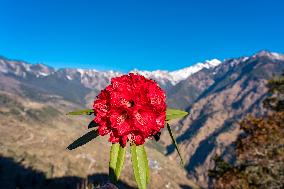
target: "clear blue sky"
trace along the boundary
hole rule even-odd
[[[155,0],[28,0],[0,0],[0,54],[9,58],[25,60],[34,63],[41,62],[58,68],[63,67],[70,67],[93,68],[101,70],[112,69],[122,71],[128,71],[134,68],[151,70],[160,69],[174,70],[188,66],[194,63],[208,59],[217,58],[221,59],[251,54],[263,49],[284,53],[284,0],[277,0]]]

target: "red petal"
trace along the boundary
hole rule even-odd
[[[110,135],[109,142],[115,143],[119,142],[119,137],[115,136],[114,132],[111,132]]]
[[[141,145],[145,143],[145,138],[141,135],[134,135],[133,138],[136,145]]]
[[[110,118],[111,126],[114,128],[118,128],[124,123],[127,118],[127,113],[123,111],[118,110],[116,111],[114,110],[110,112],[111,116],[110,114]]]
[[[99,122],[98,132],[99,130],[99,135],[103,136],[109,133],[110,131],[105,122],[101,122],[100,124]]]
[[[122,137],[121,138],[120,143],[122,147],[125,147],[128,139],[128,136],[126,135]]]

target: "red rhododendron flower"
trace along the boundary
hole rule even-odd
[[[126,145],[127,140],[133,141],[136,145],[140,145],[144,143],[146,138],[149,138],[155,135],[164,127],[166,116],[166,97],[164,91],[158,86],[156,82],[138,74],[129,73],[129,75],[125,75],[111,79],[111,84],[101,91],[94,103],[93,107],[96,115],[94,121],[99,124],[98,130],[100,135],[110,134],[109,141],[113,143],[119,142],[122,146]]]

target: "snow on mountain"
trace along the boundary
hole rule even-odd
[[[78,72],[80,76],[80,80],[83,85],[88,88],[94,88],[101,89],[105,87],[108,83],[110,83],[111,78],[116,77],[122,75],[122,73],[110,70],[111,71],[104,71],[90,70],[76,69]]]
[[[213,59],[211,60],[207,60],[203,63],[198,63],[192,66],[179,70],[171,72],[170,73],[171,77],[172,75],[173,83],[175,84],[182,80],[186,79],[187,78],[191,75],[203,69],[204,68],[209,69],[218,66],[221,62],[221,61],[217,59]]]
[[[51,74],[56,70],[52,68],[42,64],[31,64],[21,61],[12,60],[8,60],[4,58],[0,57],[0,72],[8,74],[10,74],[25,78],[28,75],[26,74],[31,74],[36,76],[37,77],[43,77],[47,76]]]
[[[63,68],[65,69],[60,69],[55,72],[55,75],[59,78],[64,78],[70,81],[79,82],[84,86],[87,88],[100,90],[105,87],[109,83],[111,78],[116,77],[120,75],[122,75],[122,73],[110,70],[111,71],[100,71],[93,69],[79,69],[67,68]]]
[[[147,78],[152,79],[159,83],[159,84],[162,88],[167,89],[169,87],[174,85],[173,79],[169,72],[168,71],[160,70],[150,71],[146,71],[134,69],[135,70],[129,71],[132,73],[138,73],[146,77]]]
[[[168,84],[175,85],[179,82],[185,79],[191,75],[205,68],[209,69],[219,65],[221,62],[222,61],[215,59],[211,59],[213,60],[207,60],[203,63],[198,63],[186,68],[170,72],[168,71],[163,70],[149,71],[143,71],[135,69],[136,70],[134,70],[130,72],[137,73],[138,73],[145,76],[145,77],[153,79],[157,81],[160,85],[164,86]]]
[[[260,51],[252,56],[255,58],[258,57],[267,57],[271,59],[278,60],[284,60],[284,58],[283,54],[278,54],[280,53],[272,52],[263,50],[261,51]]]
[[[59,77],[65,78],[71,81],[71,80],[78,79],[84,86],[88,88],[92,88],[97,84],[96,88],[104,87],[108,83],[109,83],[111,78],[118,76],[123,74],[123,73],[110,70],[111,71],[100,71],[93,69],[76,69],[66,68],[57,70],[53,68],[46,66],[42,64],[31,64],[21,61],[9,60],[0,56],[0,72],[7,74],[11,74],[22,77],[26,78],[27,74],[34,75],[37,77],[46,77],[52,75],[56,75]],[[145,77],[153,79],[159,83],[161,87],[167,89],[167,88],[176,84],[180,81],[185,79],[191,75],[199,71],[204,68],[208,69],[216,66],[222,63],[216,59],[209,60],[202,63],[198,63],[192,66],[179,70],[170,72],[165,70],[145,71],[136,69],[130,72],[138,73],[145,76]]]
[[[26,77],[28,73],[30,75],[34,75],[37,77],[46,77],[52,75],[56,75],[63,78],[70,80],[78,79],[85,87],[90,88],[98,88],[103,87],[109,83],[111,78],[124,74],[124,73],[113,71],[100,71],[93,69],[74,69],[66,68],[57,70],[42,64],[31,64],[21,61],[10,60],[0,56],[0,73],[11,74],[21,77]],[[200,62],[188,67],[178,70],[169,72],[165,70],[157,70],[153,71],[139,70],[135,69],[129,72],[138,73],[156,81],[160,84],[162,88],[166,89],[170,87],[175,85],[181,81],[184,80],[193,74],[205,68],[210,69],[218,66],[222,62],[216,58],[211,60],[207,60],[201,64]],[[279,59],[284,60],[284,56],[278,53],[266,51],[260,51],[251,57],[268,57],[272,59]],[[241,61],[246,61],[249,57],[243,57],[239,59],[235,59],[230,64],[236,64]],[[95,86],[99,84],[99,87]]]
[[[46,66],[42,64],[31,64],[21,61],[9,60],[0,56],[0,72],[7,74],[11,74],[20,77],[26,78],[28,74],[33,75],[37,77],[45,77],[49,76],[54,75],[60,78],[64,78],[71,81],[76,80],[82,83],[85,87],[90,88],[95,88],[97,89],[105,87],[110,81],[111,78],[116,77],[123,74],[123,73],[110,70],[111,71],[100,71],[93,69],[71,69],[73,68],[56,69]],[[204,68],[212,68],[222,63],[216,59],[209,60],[202,63],[198,63],[192,66],[179,70],[170,72],[165,70],[145,71],[136,69],[130,72],[138,73],[146,77],[154,80],[158,82],[162,88],[166,89],[172,86],[185,79],[191,75],[199,71]]]

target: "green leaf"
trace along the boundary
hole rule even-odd
[[[93,128],[98,126],[98,124],[93,120],[89,123],[88,128],[88,129]]]
[[[167,109],[166,112],[166,121],[169,121],[173,119],[181,118],[189,114],[187,113],[189,112],[181,111],[183,110],[171,109]]]
[[[176,149],[180,158],[182,166],[183,164],[184,166],[184,162],[179,149],[178,145],[172,132],[169,124],[167,122],[167,128],[169,133],[172,140],[172,142]]]
[[[146,151],[145,150],[144,148],[144,158],[146,162],[145,164],[146,172],[146,184],[148,184],[150,180],[150,173],[149,164]]]
[[[133,144],[131,146],[131,155],[132,165],[134,173],[135,179],[139,189],[145,189],[147,188],[147,184],[149,180],[149,168],[148,164],[147,155],[143,145],[135,146],[137,145]]]
[[[79,110],[70,112],[65,115],[90,115],[94,113],[94,110],[92,109],[88,109],[86,110]]]
[[[87,143],[98,136],[99,136],[98,130],[93,130],[89,132],[79,138],[72,143],[67,147],[67,149],[72,150]]]
[[[118,143],[114,143],[116,144],[112,144],[110,153],[109,170],[110,179],[113,183],[117,182],[121,173],[122,168],[124,163],[126,148],[127,147],[123,147]]]

